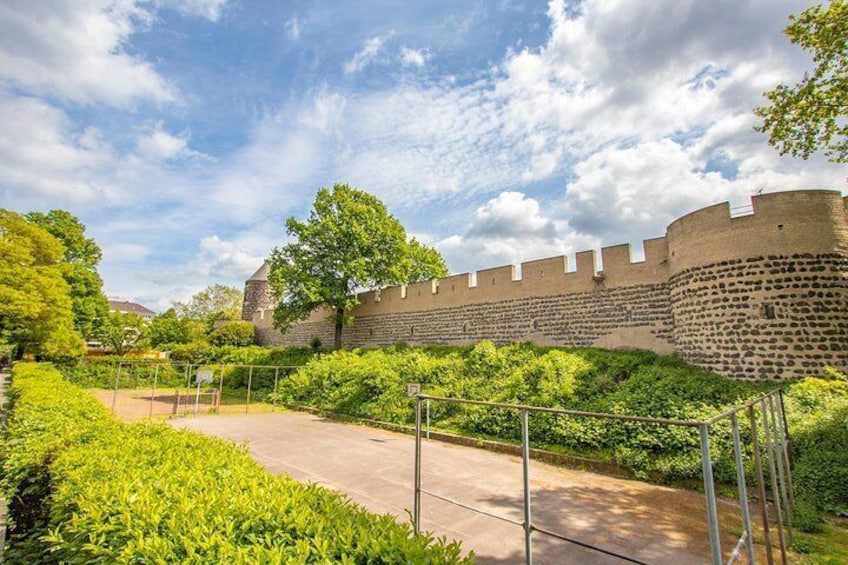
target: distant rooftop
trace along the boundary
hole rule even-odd
[[[108,300],[110,311],[115,311],[123,313],[133,313],[145,318],[151,319],[156,316],[156,313],[149,309],[139,304],[130,301],[112,300]]]

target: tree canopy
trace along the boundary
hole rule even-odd
[[[269,283],[278,302],[274,315],[275,326],[284,331],[297,321],[305,319],[312,311],[321,308],[331,308],[335,325],[335,349],[341,348],[342,324],[352,322],[348,313],[357,303],[355,292],[359,290],[446,276],[447,270],[444,261],[435,249],[428,248],[414,239],[410,242],[401,223],[388,212],[384,204],[374,196],[344,184],[337,184],[331,189],[319,189],[307,222],[301,222],[290,216],[286,222],[287,232],[293,241],[273,250],[269,259]]]
[[[238,288],[219,284],[215,284],[208,287],[192,296],[188,302],[174,302],[173,307],[178,317],[184,319],[190,319],[202,321],[207,327],[207,331],[211,331],[214,322],[218,320],[240,320],[243,298],[243,293]]]
[[[117,355],[121,356],[131,351],[143,341],[147,322],[137,314],[113,311],[108,313],[99,330],[99,335],[105,344]]]
[[[23,217],[11,211],[0,209],[0,337],[19,346],[19,352],[25,352],[51,358],[57,358],[81,355],[84,351],[84,341],[74,329],[72,305],[69,286],[65,281],[61,267],[64,248],[62,243],[45,230],[29,222]]]
[[[47,213],[31,212],[26,215],[27,221],[44,229],[61,242],[64,247],[60,268],[64,279],[69,284],[75,328],[83,337],[90,337],[96,334],[109,311],[108,302],[102,291],[102,281],[97,271],[97,266],[102,256],[102,252],[94,240],[85,236],[85,226],[72,214],[64,210],[51,210]]]
[[[802,81],[792,87],[782,84],[764,94],[772,104],[758,108],[754,111],[764,122],[755,129],[769,134],[769,142],[783,154],[788,153],[805,159],[815,152],[823,150],[831,162],[848,162],[848,79],[848,2],[844,0],[832,0],[829,4],[814,6],[790,18],[790,24],[785,31],[791,41],[812,55],[815,66],[812,72],[805,73]]]

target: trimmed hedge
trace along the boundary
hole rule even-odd
[[[114,419],[96,400],[64,380],[54,368],[44,365],[20,364],[15,367],[11,392],[14,402],[2,456],[4,494],[11,503],[8,562],[35,564],[60,563],[351,563],[471,563],[473,558],[461,558],[459,544],[412,533],[410,526],[396,523],[390,516],[374,516],[341,495],[315,485],[303,485],[287,477],[268,474],[242,449],[224,441],[156,424],[124,424]]]

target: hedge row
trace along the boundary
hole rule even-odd
[[[111,563],[470,563],[473,558],[461,558],[458,544],[413,534],[409,526],[396,523],[390,516],[375,516],[338,494],[315,485],[303,485],[287,477],[268,474],[242,449],[226,442],[156,424],[124,424],[114,419],[96,400],[63,379],[51,366],[20,364],[15,367],[11,395],[13,402],[2,458],[4,495],[10,503],[10,548],[6,555],[8,563]]]

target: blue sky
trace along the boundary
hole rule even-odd
[[[414,236],[440,249],[454,273],[627,242],[634,243],[638,258],[641,239],[659,236],[674,217],[715,202],[745,203],[752,192],[809,188],[845,189],[846,168],[816,157],[806,161],[779,156],[753,128],[762,92],[781,82],[796,82],[811,62],[781,34],[789,15],[813,4],[803,1],[744,0],[560,1],[425,1],[268,2],[241,0],[43,0],[7,0],[0,4],[0,206],[22,212],[64,207],[81,218],[104,251],[101,273],[109,296],[136,300],[159,311],[214,282],[240,286],[275,246],[286,242],[284,219],[291,215],[305,218],[317,189],[343,181],[378,195]]]

